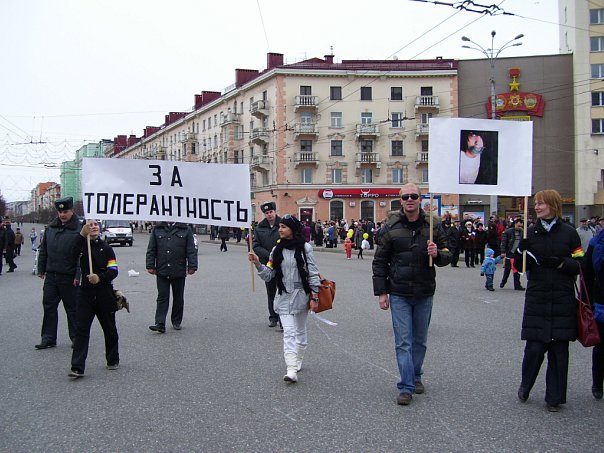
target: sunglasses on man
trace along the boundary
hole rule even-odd
[[[401,195],[401,199],[405,201],[409,200],[410,197],[413,200],[418,200],[419,198],[419,194],[415,193],[411,193],[413,194],[405,194]]]

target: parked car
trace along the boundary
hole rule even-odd
[[[125,220],[106,220],[102,222],[101,238],[110,244],[113,243],[118,243],[122,245],[127,244],[132,247],[134,239],[132,228],[129,222]]]

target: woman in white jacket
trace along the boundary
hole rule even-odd
[[[279,315],[284,331],[283,336],[284,354],[287,370],[284,380],[291,383],[297,382],[297,373],[301,368],[302,362],[307,345],[307,319],[310,299],[310,309],[316,309],[318,305],[318,293],[320,282],[319,272],[315,263],[312,246],[305,241],[302,234],[302,226],[298,219],[290,215],[286,215],[280,219],[279,230],[280,239],[271,252],[267,265],[261,264],[258,258],[253,252],[249,252],[249,260],[254,263],[261,278],[265,281],[275,278],[277,282],[277,294],[274,300],[274,310]]]

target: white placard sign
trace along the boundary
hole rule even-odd
[[[457,118],[431,118],[429,122],[429,190],[433,193],[446,193],[484,195],[530,196],[532,192],[532,166],[533,126],[531,121],[515,121]]]
[[[249,165],[233,164],[194,163],[175,161],[105,158],[84,158],[82,168],[82,184],[84,213],[86,218],[158,221],[165,221],[238,227],[249,227],[252,216],[250,194]]]

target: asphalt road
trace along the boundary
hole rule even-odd
[[[200,243],[200,272],[187,279],[183,329],[159,335],[147,330],[154,318],[156,289],[154,279],[143,270],[148,233],[139,233],[133,247],[115,247],[120,273],[114,285],[128,295],[132,313],[117,312],[121,363],[119,371],[105,370],[103,334],[94,322],[85,378],[73,381],[67,377],[71,354],[64,313],[60,307],[58,347],[38,352],[33,346],[40,340],[42,280],[32,275],[33,257],[26,244],[16,271],[0,277],[0,318],[2,337],[0,377],[0,452],[512,452],[580,452],[601,450],[604,403],[591,397],[591,350],[572,343],[567,404],[560,413],[548,413],[544,405],[544,369],[527,403],[520,403],[516,397],[524,342],[519,341],[523,294],[508,287],[493,293],[486,291],[478,269],[440,268],[423,380],[427,393],[415,396],[410,407],[397,406],[397,372],[390,315],[380,310],[371,288],[371,258],[346,260],[343,250],[316,252],[320,272],[337,282],[336,308],[323,316],[339,324],[332,327],[310,318],[308,352],[297,385],[286,384],[282,379],[285,370],[280,332],[269,327],[264,284],[257,277],[253,293],[245,247],[230,244],[228,253],[219,253],[219,244]],[[138,277],[127,277],[129,268],[141,273]]]

